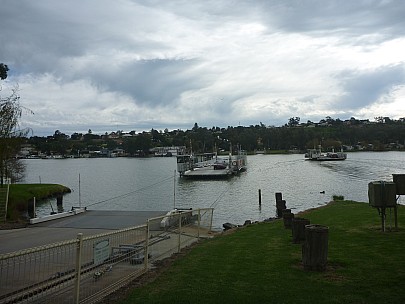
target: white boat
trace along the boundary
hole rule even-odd
[[[186,155],[177,155],[177,170],[181,177],[193,179],[214,179],[227,178],[246,170],[247,162],[247,157],[245,152],[240,150],[237,155],[232,155],[230,152],[229,156],[218,156],[217,153],[192,154]]]
[[[320,147],[319,149],[309,149],[307,153],[306,152],[305,157],[307,160],[316,161],[339,161],[344,160],[347,158],[347,154],[342,151],[338,152],[333,152],[335,151],[329,152],[322,152]]]

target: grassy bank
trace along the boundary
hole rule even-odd
[[[8,217],[12,220],[16,220],[20,217],[23,212],[26,212],[29,200],[33,199],[34,197],[39,201],[47,198],[54,197],[59,194],[62,194],[72,192],[69,188],[62,185],[56,184],[11,184],[10,187],[9,198],[8,213]]]
[[[187,255],[177,260],[153,282],[133,290],[130,295],[123,303],[348,303],[403,303],[405,299],[405,207],[400,206],[398,212],[399,231],[382,233],[378,212],[364,203],[350,202],[335,202],[327,206],[305,212],[301,217],[308,218],[312,223],[329,226],[329,250],[327,272],[308,272],[303,270],[301,259],[301,246],[292,243],[291,231],[284,228],[281,220],[253,225],[238,230],[232,234],[224,235],[205,241],[193,248]]]

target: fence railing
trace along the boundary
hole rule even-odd
[[[199,238],[208,236],[212,226],[213,208],[203,209],[176,211],[161,217],[152,218],[144,225],[86,237],[79,233],[76,239],[56,243],[0,255],[0,303],[94,303],[125,285],[134,279],[147,272],[153,262],[167,257],[198,240]]]

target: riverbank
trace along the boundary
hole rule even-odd
[[[38,201],[62,195],[66,193],[70,193],[71,189],[65,186],[58,184],[11,184],[10,187],[8,209],[7,216],[8,222],[4,224],[0,225],[0,229],[6,227],[14,226],[17,227],[22,225],[27,222],[23,215],[27,212],[29,203],[34,197]]]
[[[310,220],[311,224],[321,224],[329,227],[328,265],[325,272],[316,272],[304,271],[302,264],[301,245],[292,243],[291,230],[284,228],[282,220],[259,223],[236,229],[233,234],[228,233],[203,242],[185,252],[178,255],[181,259],[172,259],[162,264],[156,276],[150,274],[108,298],[102,303],[189,303],[194,301],[201,303],[369,303],[402,303],[405,297],[405,253],[402,248],[405,241],[405,206],[398,206],[398,219],[399,229],[382,233],[380,219],[377,210],[364,203],[348,201],[339,201],[298,214]],[[387,216],[387,227],[393,226]],[[142,284],[144,278],[148,283]]]

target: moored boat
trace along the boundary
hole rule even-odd
[[[181,177],[193,179],[218,179],[227,178],[246,170],[247,162],[247,157],[244,151],[239,150],[237,155],[232,155],[232,152],[227,156],[218,156],[217,153],[190,154],[186,155],[177,155],[177,170]]]

